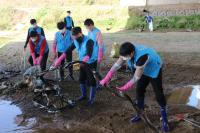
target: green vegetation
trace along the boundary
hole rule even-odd
[[[154,29],[157,30],[171,29],[176,30],[183,29],[200,30],[200,15],[192,15],[190,16],[179,16],[161,17],[154,17]],[[145,25],[144,18],[143,16],[131,16],[128,20],[126,27],[128,29],[136,29],[142,26],[143,25]]]
[[[24,30],[26,30],[29,26],[29,18],[35,18],[38,20],[38,24],[42,26],[47,30],[56,30],[56,23],[61,20],[66,16],[66,11],[71,10],[74,21],[76,26],[80,26],[83,27],[83,21],[87,18],[92,18],[95,22],[95,23],[103,32],[108,31],[113,32],[118,31],[122,29],[138,29],[146,24],[144,18],[141,14],[136,11],[132,10],[128,13],[128,9],[119,6],[119,0],[75,0],[65,0],[67,1],[61,0],[34,0],[34,8],[26,8],[29,7],[33,7],[33,2],[25,0],[1,0],[0,3],[4,7],[0,7],[0,14],[1,18],[0,25],[0,30],[13,30],[17,23],[21,23],[25,25]],[[154,17],[154,30],[161,30],[170,29],[174,30],[185,29],[200,30],[200,15],[194,15],[190,16],[183,16],[161,17]]]
[[[77,25],[83,27],[83,23],[86,18],[92,18],[95,22],[96,25],[104,31],[108,30],[115,31],[125,27],[128,16],[127,13],[128,10],[125,8],[121,8],[117,6],[118,7],[93,5],[91,6],[86,5],[84,6],[73,6],[69,7],[69,9],[73,9],[72,11],[72,15],[76,26]],[[48,29],[51,30],[56,28],[56,24],[58,21],[63,20],[66,15],[66,13],[67,9],[62,7],[50,7],[48,8],[42,8],[37,11],[34,16],[35,16],[38,21],[39,24]]]
[[[0,25],[0,30],[10,30],[11,29],[13,25],[12,24],[12,17],[10,16],[14,15],[14,9],[10,7],[6,7],[8,8],[0,8],[0,18],[1,16]]]

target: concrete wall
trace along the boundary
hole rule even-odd
[[[146,4],[151,6],[158,5],[162,5],[177,4],[187,4],[196,3],[200,3],[200,0],[120,0],[120,5],[125,6],[146,6]]]
[[[196,3],[200,3],[200,0],[147,0],[147,4],[150,5],[161,5],[176,4],[187,4]]]
[[[129,13],[138,13],[138,11],[141,15],[144,8],[145,9],[146,9],[151,12],[149,13],[153,16],[187,16],[197,14],[199,15],[200,13],[200,3],[195,3],[197,4],[176,4],[162,5],[140,6],[129,6]]]

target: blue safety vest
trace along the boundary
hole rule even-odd
[[[39,40],[37,44],[36,43],[32,41],[32,45],[36,46],[35,47],[34,51],[35,51],[36,54],[40,54],[40,48],[41,50],[42,41],[46,38],[42,36],[39,36]],[[45,49],[45,53],[47,53],[49,51],[48,44],[47,42]]]
[[[41,27],[37,26],[36,28],[30,27],[28,31],[30,35],[31,31],[37,31],[38,34],[41,35],[42,29]]]
[[[83,58],[87,55],[87,43],[89,39],[89,38],[88,36],[84,36],[83,38],[83,42],[80,44],[75,40],[74,39],[74,44],[76,48],[76,52],[77,51],[79,56],[79,60],[81,60],[82,62]],[[95,43],[94,42],[93,51],[92,55],[87,63],[90,64],[96,61],[98,57],[98,45]]]
[[[136,65],[137,60],[138,61],[140,57],[146,54],[147,54],[149,58],[148,57],[148,62],[144,69],[144,73],[143,74],[152,78],[157,78],[159,73],[162,66],[162,61],[160,57],[154,49],[146,47],[142,45],[135,45],[135,49],[134,56],[133,58],[127,61],[128,66],[131,70],[135,69]]]
[[[93,31],[88,31],[88,35],[90,39],[92,39],[96,44],[97,42],[97,33],[101,31],[97,28],[95,27],[91,30]],[[103,51],[105,54],[106,49],[104,43],[103,46]]]
[[[72,27],[72,18],[69,16],[68,16],[65,18],[66,22],[66,27]]]
[[[146,22],[149,23],[153,21],[153,18],[150,16],[145,16]]]
[[[57,31],[59,32],[56,32],[55,37],[57,50],[58,52],[62,52],[62,53],[66,52],[69,47],[71,46],[72,42],[71,36],[71,32],[67,30],[64,35],[64,37],[61,32]]]

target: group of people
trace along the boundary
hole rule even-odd
[[[144,101],[146,88],[150,82],[154,89],[157,101],[160,106],[160,110],[162,119],[162,130],[168,133],[169,129],[166,108],[166,100],[163,92],[162,81],[162,61],[160,57],[155,50],[142,45],[138,45],[128,42],[124,42],[120,47],[120,56],[118,60],[114,64],[107,74],[99,83],[102,87],[103,86],[107,85],[115,73],[126,63],[131,71],[134,72],[133,78],[125,84],[125,86],[115,88],[120,91],[126,91],[136,86],[137,102],[136,100],[137,107],[144,111]],[[70,62],[72,61],[72,53],[75,48],[76,50],[80,61],[86,62],[90,68],[95,71],[98,71],[98,64],[101,64],[104,54],[104,45],[101,32],[98,28],[96,28],[92,19],[87,19],[83,22],[85,26],[88,31],[88,35],[83,35],[81,27],[75,27],[72,19],[70,15],[71,11],[67,11],[68,15],[63,21],[57,23],[58,30],[55,34],[55,37],[53,43],[53,51],[52,53],[55,59],[51,68],[59,68],[60,76],[60,80],[63,80],[64,74],[63,65],[65,61]],[[44,30],[38,26],[35,19],[31,19],[30,23],[33,25],[29,28],[26,42],[24,48],[26,48],[28,43],[30,48],[30,53],[29,62],[32,66],[36,65],[40,65],[41,70],[45,70],[49,52],[49,47],[47,42],[45,38]],[[92,72],[85,67],[81,65],[80,70],[79,83],[80,81],[80,90],[82,95],[77,99],[78,101],[87,100],[87,85],[91,86],[90,87],[90,94],[88,100],[88,105],[93,105],[97,88],[97,84]],[[131,122],[135,123],[141,120],[140,116],[141,115],[137,114],[131,118]],[[73,67],[69,68],[70,77],[73,79]]]

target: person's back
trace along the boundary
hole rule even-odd
[[[67,11],[67,15],[64,19],[64,21],[66,25],[67,30],[68,30],[72,31],[70,30],[74,27],[74,23],[72,17],[69,15],[71,15],[71,11]]]

